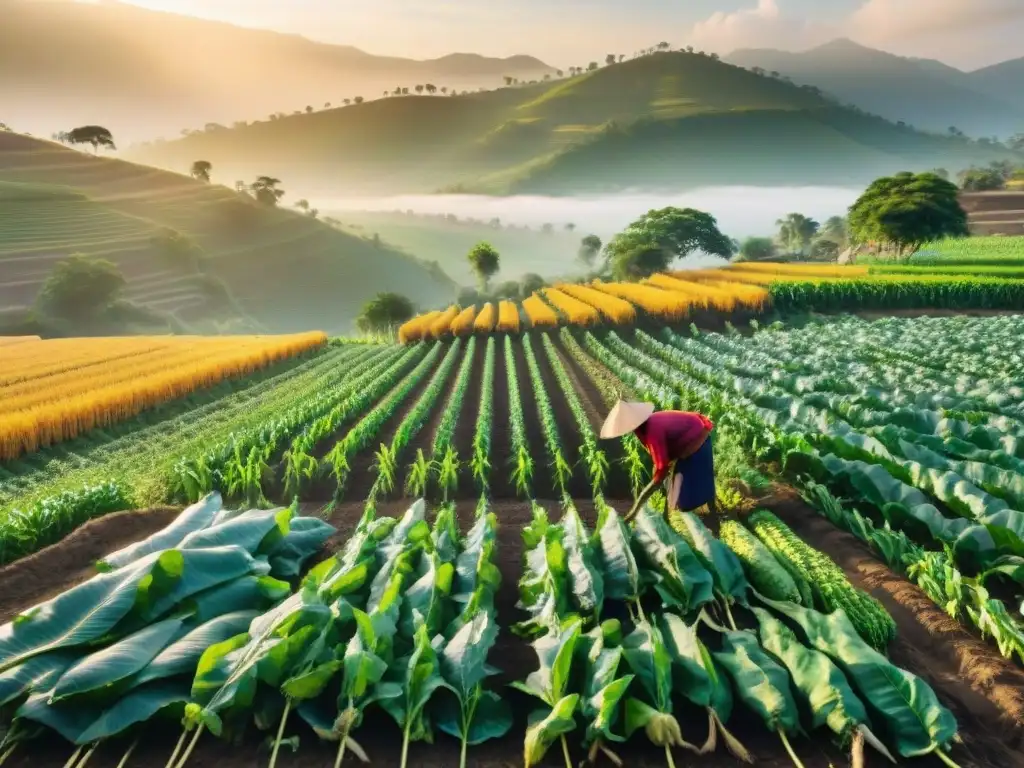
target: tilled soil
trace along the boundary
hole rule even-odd
[[[890,652],[895,663],[925,678],[957,716],[965,744],[956,748],[953,755],[961,767],[1008,768],[1021,764],[1017,706],[1024,674],[966,633],[948,628],[941,637],[929,629],[934,607],[905,599],[910,585],[891,574],[883,579],[877,562],[851,537],[833,528],[791,494],[782,493],[762,501],[816,547],[832,556],[855,583],[878,597],[897,621],[900,637]],[[65,541],[1,571],[0,616],[9,617],[89,576],[94,562],[108,552],[151,533],[173,519],[172,509],[122,513],[89,523]],[[527,502],[500,500],[491,505],[500,522],[497,563],[504,578],[496,606],[503,629],[490,660],[503,671],[496,684],[522,679],[537,666],[532,648],[508,629],[522,615],[515,607],[522,560],[521,528],[531,520]],[[468,765],[478,768],[502,768],[522,765],[522,738],[532,706],[526,696],[506,689],[502,692],[514,707],[516,722],[508,737],[470,748]],[[267,764],[266,735],[254,731],[236,747],[208,737],[202,740],[189,763],[193,768],[245,768]],[[728,727],[756,755],[758,764],[774,768],[792,765],[778,740],[738,706]],[[376,765],[391,768],[400,764],[400,733],[389,718],[376,713],[368,717],[357,737]],[[277,763],[284,768],[331,768],[335,749],[318,741],[297,719],[285,732],[301,737],[299,753],[283,752]],[[151,726],[127,766],[164,766],[178,734],[176,723]],[[31,752],[15,753],[5,765],[20,768],[60,768],[72,750],[55,739],[34,743]],[[458,743],[439,734],[434,745],[412,744],[408,765],[439,768],[458,765]],[[848,757],[832,747],[826,737],[794,739],[793,746],[807,768],[847,765]],[[627,766],[642,768],[667,765],[663,751],[650,746],[640,733],[618,751]],[[347,540],[363,512],[363,503],[340,504],[329,511],[328,520],[339,529],[321,557]],[[707,731],[703,714],[682,707],[675,712],[689,741],[702,743]],[[698,757],[676,750],[676,766],[737,766],[721,746],[716,754]],[[112,743],[99,749],[89,765],[116,766],[128,744]],[[476,503],[465,500],[456,505],[463,530],[470,526]],[[407,507],[405,500],[379,503],[378,514],[401,515]],[[596,514],[591,501],[575,502],[583,518],[593,524]],[[556,745],[543,764],[551,767],[565,764]],[[569,745],[576,764],[584,757],[575,733]],[[941,765],[932,757],[910,763],[925,768]],[[303,514],[320,512],[318,505],[304,505]],[[882,765],[881,760],[869,752],[867,765]],[[610,502],[621,509],[629,505],[628,499]],[[902,589],[892,591],[890,581],[903,583]],[[544,502],[553,515],[558,513],[553,503]],[[33,574],[39,583],[31,589]]]

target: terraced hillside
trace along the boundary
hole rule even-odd
[[[13,133],[0,133],[0,305],[8,322],[25,313],[55,262],[77,252],[114,261],[128,280],[128,299],[200,328],[249,319],[249,326],[285,331],[319,327],[346,333],[364,301],[381,290],[396,290],[428,305],[450,298],[455,288],[445,275],[411,257],[288,210],[269,209],[225,187],[157,169],[87,154]],[[195,246],[193,252],[168,245],[169,234]]]
[[[449,98],[408,96],[385,98],[362,104],[220,130],[132,149],[127,156],[171,168],[186,168],[194,157],[203,156],[234,175],[251,173],[256,166],[325,195],[424,192],[441,189],[492,192],[558,192],[627,187],[684,187],[705,184],[860,184],[892,171],[938,167],[962,168],[985,157],[1012,156],[1007,150],[990,149],[924,133],[841,107],[815,92],[698,54],[676,52],[646,56],[565,79]]]
[[[961,205],[968,214],[972,233],[983,236],[992,235],[1024,236],[1024,192],[1017,191],[969,193],[961,194]]]

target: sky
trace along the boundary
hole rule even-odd
[[[661,41],[725,54],[743,47],[771,47],[799,51],[841,36],[905,56],[936,58],[968,70],[1024,55],[1024,0],[372,0],[128,0],[136,5],[300,34],[321,41],[355,46],[372,53],[425,59],[459,51],[493,55],[532,54],[559,68],[580,64],[613,52],[628,54]]]

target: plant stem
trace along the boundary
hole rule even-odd
[[[940,747],[935,750],[934,754],[946,765],[950,768],[959,768],[959,766],[950,758],[945,753],[943,749]]]
[[[466,768],[467,750],[468,742],[467,740],[468,738],[465,731],[462,738],[460,758],[460,768]]]
[[[665,744],[665,751],[668,768],[676,768],[674,760],[670,746],[667,744]]]
[[[796,768],[805,768],[801,761],[795,753],[790,743],[784,730],[781,727],[777,732],[785,748]]]
[[[82,758],[82,760],[77,764],[76,768],[84,768],[96,750],[99,745],[99,742],[95,742],[92,746],[85,754]]]
[[[570,755],[566,739],[564,734],[560,737],[562,749],[565,762],[566,768],[572,768],[572,764]]]
[[[339,768],[341,765],[345,755],[347,740],[347,732],[340,740],[339,750],[338,750],[334,766],[334,768]]]
[[[72,768],[77,763],[78,759],[82,752],[83,748],[82,746],[79,746],[65,764],[63,768]]]
[[[733,616],[731,612],[729,604],[729,600],[727,596],[722,596],[722,603],[724,607],[727,619],[730,626],[733,631],[738,631],[738,628],[736,624]]]
[[[408,719],[403,735],[403,743],[401,757],[400,768],[406,768],[407,763],[409,739],[409,732],[411,724],[411,719]]]
[[[278,756],[280,744],[283,737],[284,730],[290,710],[291,704],[291,700],[286,697],[285,707],[280,722],[279,727],[272,752],[269,768],[274,768]]]
[[[183,768],[183,767],[191,755],[205,727],[205,723],[200,723],[193,737],[190,741],[187,749],[179,762],[177,763],[175,768]]]
[[[188,732],[186,728],[183,727],[181,735],[165,767],[166,768],[172,768],[175,764],[175,762],[184,744]]]
[[[118,764],[117,768],[125,768],[128,761],[136,748],[137,748],[139,741],[140,740],[136,739],[129,748]]]
[[[8,749],[1,754],[0,755],[0,765],[2,765],[14,752],[17,746],[17,742]]]

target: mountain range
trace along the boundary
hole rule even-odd
[[[178,135],[179,130],[255,118],[272,113],[289,113],[357,97],[376,98],[385,90],[429,83],[448,89],[469,90],[500,85],[506,75],[527,81],[555,73],[551,67],[530,56],[495,58],[458,53],[427,61],[373,55],[353,47],[315,42],[301,36],[247,28],[105,0],[84,3],[67,0],[0,0],[0,120],[20,131],[46,136],[81,124],[102,124],[123,142]]]
[[[846,39],[839,39],[809,50],[795,53],[771,49],[740,49],[726,57],[727,61],[749,69],[756,67],[790,78],[797,84],[814,86],[843,101],[893,121],[901,121],[919,128],[935,131],[947,131],[951,126],[973,137],[1006,137],[1024,133],[1024,57],[970,72],[965,72],[936,60],[906,58],[863,46]]]
[[[199,158],[211,162],[219,180],[247,179],[256,174],[272,174],[308,197],[444,192],[574,194],[632,189],[671,190],[721,185],[788,186],[813,185],[860,186],[887,172],[943,167],[954,173],[973,164],[1002,159],[1024,162],[1023,155],[957,137],[922,132],[842,105],[821,92],[696,53],[664,51],[570,77],[450,97],[408,95],[195,134],[181,139],[131,148],[126,155],[137,161],[183,171]]]

